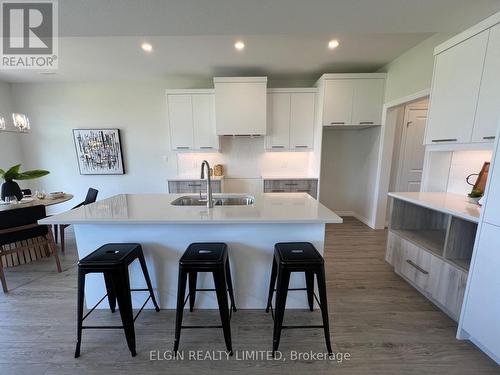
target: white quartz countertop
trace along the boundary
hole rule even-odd
[[[446,213],[473,222],[478,222],[480,214],[480,206],[469,202],[467,197],[457,194],[442,192],[394,192],[389,194],[389,196],[421,206]]]
[[[342,218],[310,196],[305,193],[261,193],[253,196],[255,200],[254,204],[246,206],[216,206],[210,209],[204,206],[174,206],[170,203],[177,198],[188,194],[120,194],[101,201],[40,220],[39,224],[230,224],[253,223],[342,223]],[[214,194],[214,198],[221,195],[230,196],[235,194]]]
[[[202,180],[206,180],[206,177],[205,179],[201,179],[199,174],[195,175],[191,174],[187,174],[185,175],[179,175],[166,179],[169,181],[189,181],[194,180],[192,181]],[[211,180],[213,181],[220,180],[224,179],[224,176],[211,176]]]
[[[314,180],[319,179],[317,178],[319,177],[310,175],[290,174],[264,174],[260,177],[265,180],[292,180],[296,179],[303,180]]]

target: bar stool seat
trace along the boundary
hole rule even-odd
[[[104,245],[80,260],[78,264],[78,290],[77,313],[77,343],[75,353],[75,358],[80,356],[82,329],[124,329],[127,343],[132,356],[136,356],[135,332],[134,323],[148,301],[151,299],[158,313],[159,308],[155,298],[141,245],[134,243],[113,243]],[[85,278],[87,273],[103,273],[107,293],[83,317]],[[83,322],[107,296],[111,311],[115,312],[116,303],[118,303],[122,326],[84,326]],[[147,289],[130,289],[128,267],[135,259],[139,260],[147,286]],[[131,295],[131,291],[149,291],[149,296],[135,316],[133,314]]]
[[[191,243],[182,256],[179,261],[179,269],[175,332],[174,353],[177,353],[179,347],[181,328],[222,328],[226,345],[228,351],[232,356],[232,347],[230,327],[230,320],[233,312],[237,311],[234,300],[234,296],[227,247],[226,243]],[[182,324],[184,306],[189,298],[190,312],[194,309],[196,294],[197,291],[216,291],[220,316],[222,325],[219,326],[207,325],[186,326]],[[210,272],[213,274],[215,289],[200,289],[196,287],[198,272]],[[185,297],[186,285],[189,276],[189,293],[187,298]],[[227,294],[229,292],[231,307],[228,306]]]
[[[271,310],[274,321],[273,336],[273,354],[278,350],[281,336],[281,330],[287,328],[323,328],[328,353],[332,353],[329,329],[329,324],[326,285],[324,266],[324,259],[314,246],[310,243],[306,242],[289,242],[287,243],[277,243],[275,246],[266,312]],[[307,291],[308,304],[311,312],[314,308],[314,298],[318,302],[322,315],[323,325],[297,326],[283,326],[283,321],[288,291],[296,291],[301,290]],[[305,272],[306,288],[289,288],[289,281],[291,272]],[[314,291],[314,276],[316,276],[318,285],[319,301]],[[272,298],[275,290],[276,292],[275,310],[272,307]]]

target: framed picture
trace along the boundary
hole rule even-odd
[[[119,129],[73,129],[73,135],[76,153],[80,174],[85,175],[107,175],[124,174],[125,172],[123,161]]]

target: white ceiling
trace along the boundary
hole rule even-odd
[[[293,75],[305,79],[316,77],[322,72],[341,72],[374,71],[426,38],[436,32],[457,33],[500,10],[500,0],[247,0],[84,0],[59,0],[59,68],[55,75],[47,76],[31,71],[0,71],[0,79],[12,82],[128,79],[165,79],[175,76],[205,79],[214,75],[261,74],[284,79]],[[341,46],[332,52],[325,45],[331,37],[341,41]],[[154,52],[146,55],[139,47],[144,40],[153,44]],[[232,46],[237,39],[243,39],[247,47],[240,54]]]

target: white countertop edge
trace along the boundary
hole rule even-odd
[[[60,220],[54,220],[51,216],[38,221],[39,224],[46,225],[60,224],[79,225],[204,225],[225,224],[229,225],[246,224],[325,224],[339,224],[343,223],[343,219],[340,217],[333,219],[307,219],[285,220],[280,219],[275,221],[271,220],[248,220],[244,219],[240,220],[216,220],[198,221],[186,220],[182,221],[146,220],[121,220],[117,219],[109,220],[94,220],[90,221],[86,220],[65,220],[64,223]]]
[[[318,180],[319,178],[320,177],[311,176],[291,175],[263,175],[260,177],[264,180]]]
[[[448,208],[428,202],[413,198],[405,196],[400,193],[395,192],[391,192],[387,194],[391,197],[421,206],[427,208],[442,212],[471,222],[478,223],[479,221],[479,216],[475,216],[459,211]],[[448,193],[441,193],[458,197],[458,194]],[[472,203],[464,202],[464,206],[468,204],[472,205]],[[438,193],[434,192],[433,195]]]

